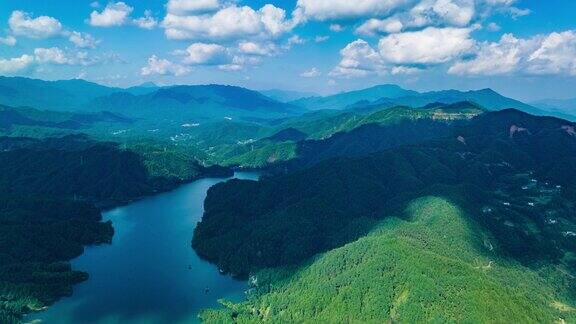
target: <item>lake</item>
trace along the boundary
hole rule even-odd
[[[25,322],[38,321],[49,324],[96,323],[100,324],[127,323],[196,323],[199,310],[218,306],[217,300],[223,298],[234,300],[242,300],[247,283],[220,274],[215,266],[199,258],[191,247],[193,231],[203,214],[203,202],[210,187],[227,179],[201,179],[171,192],[160,194],[104,213],[104,220],[112,220],[115,231],[113,244],[87,248],[82,256],[72,261],[73,269],[89,272],[89,280],[74,287],[74,296],[62,299],[45,311],[27,316]],[[241,179],[258,179],[258,173],[237,173],[235,177]]]

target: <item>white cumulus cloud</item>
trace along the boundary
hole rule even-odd
[[[347,78],[352,77],[363,77],[375,73],[383,74],[386,73],[386,66],[379,53],[371,47],[369,43],[361,39],[359,39],[349,44],[343,49],[340,52],[342,58],[338,65],[329,73],[330,76]]]
[[[41,16],[34,18],[28,13],[21,11],[13,11],[8,21],[9,26],[12,33],[17,36],[21,36],[36,39],[42,39],[60,35],[62,31],[62,24],[55,18],[47,16]]]
[[[457,62],[450,67],[449,73],[464,75],[498,75],[518,73],[537,75],[559,74],[576,75],[576,31],[566,31],[564,32],[556,32],[546,35],[539,35],[525,39],[517,38],[511,34],[506,34],[497,42],[484,42],[479,44],[475,56],[471,59]]]
[[[286,14],[284,10],[271,5],[266,5],[259,10],[255,10],[250,7],[246,6],[239,7],[235,5],[228,6],[230,7],[223,8],[212,14],[202,15],[176,15],[168,12],[163,21],[162,25],[165,29],[166,36],[170,39],[232,39],[252,37],[264,37],[273,38],[281,35],[291,30],[294,26],[293,22],[286,18]]]
[[[0,74],[13,74],[27,69],[34,64],[34,57],[29,55],[22,55],[21,57],[6,59],[0,59]]]
[[[229,56],[228,51],[225,47],[218,44],[194,43],[188,47],[185,51],[186,55],[183,61],[185,64],[194,65],[217,65],[226,63],[230,60]]]
[[[39,64],[71,65],[84,66],[94,65],[101,62],[105,60],[97,57],[90,57],[87,52],[79,51],[73,51],[63,50],[58,47],[53,47],[49,48],[35,48],[34,53],[35,62]]]
[[[96,10],[92,11],[90,15],[89,22],[90,25],[98,27],[105,27],[120,26],[124,25],[129,22],[129,17],[134,9],[130,6],[123,2],[117,2],[115,3],[110,3],[100,12]]]
[[[468,28],[441,28],[429,27],[420,31],[399,33],[390,35],[382,38],[379,43],[379,51],[383,59],[390,63],[403,64],[435,64],[447,62],[456,58],[472,49],[475,43],[470,36],[472,29]]]
[[[318,68],[314,67],[309,70],[305,71],[300,74],[301,77],[308,78],[313,78],[321,76],[322,74]]]
[[[188,13],[201,13],[210,11],[214,11],[220,8],[220,4],[218,0],[169,0],[167,6],[167,11],[172,14],[181,15]]]
[[[404,28],[404,24],[400,20],[395,18],[382,19],[377,19],[373,18],[368,20],[356,29],[356,33],[363,35],[369,36],[373,36],[379,34],[385,34],[396,33],[400,32]]]
[[[94,49],[100,42],[100,40],[95,39],[92,35],[84,33],[74,31],[70,32],[68,39],[71,42],[77,47],[80,48],[89,48]]]
[[[446,24],[454,26],[463,27],[467,26],[472,20],[476,12],[474,0],[423,0],[411,9],[410,13],[413,25],[420,26],[424,26]]]
[[[266,44],[256,42],[248,41],[244,41],[239,43],[238,48],[239,52],[243,54],[251,55],[268,56],[272,56],[278,52],[276,45],[272,43],[264,43]]]
[[[161,59],[154,55],[148,59],[148,64],[141,69],[141,75],[145,76],[156,75],[169,75],[180,76],[185,75],[191,72],[191,68],[177,64],[165,59]]]
[[[2,44],[8,46],[12,46],[16,45],[17,41],[17,39],[11,35],[9,35],[5,37],[0,37],[0,44]]]
[[[152,29],[158,26],[158,21],[153,17],[151,11],[147,9],[144,13],[144,16],[133,20],[133,23],[137,26],[144,29]]]
[[[389,15],[392,11],[407,5],[414,0],[357,0],[353,1],[347,0],[298,0],[296,10],[307,19],[322,20],[336,20],[369,17],[375,17]]]

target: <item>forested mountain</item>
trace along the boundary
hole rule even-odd
[[[487,89],[468,91],[449,90],[426,92],[420,93],[415,91],[405,90],[397,86],[389,85],[384,85],[362,90],[342,93],[334,96],[305,98],[291,102],[292,104],[311,109],[356,109],[367,110],[385,106],[390,107],[399,105],[417,108],[426,106],[434,103],[445,104],[453,104],[459,102],[467,101],[475,103],[489,110],[499,110],[512,108],[536,115],[553,115],[562,118],[574,119],[575,117],[568,111],[559,111],[556,109],[548,109],[544,106],[539,106],[544,109],[535,107],[513,99],[505,97],[491,89]]]
[[[336,318],[345,312],[371,320],[390,317],[402,321],[441,319],[445,321],[476,320],[498,321],[507,318],[534,321],[545,321],[552,318],[571,318],[572,292],[566,280],[576,273],[576,246],[573,239],[576,226],[572,201],[575,197],[576,125],[561,119],[532,116],[514,109],[481,114],[469,121],[452,124],[444,136],[412,145],[401,145],[370,155],[328,159],[296,172],[267,178],[260,181],[232,181],[212,188],[206,201],[204,218],[195,231],[193,245],[197,252],[226,271],[242,276],[255,274],[255,293],[244,305],[230,305],[230,312],[205,313],[207,320],[233,316],[248,321],[272,318],[299,321],[328,320]],[[441,283],[430,286],[415,272],[407,271],[414,259],[428,264],[423,273]],[[351,278],[367,278],[384,269],[383,276],[403,276],[397,281],[388,279],[366,286]],[[379,306],[369,311],[362,306],[346,303],[344,299],[363,300],[372,290]],[[436,298],[433,293],[426,302],[432,313],[420,313],[420,291],[433,291],[446,298]],[[456,278],[443,270],[454,269],[457,263],[466,284],[449,283]],[[526,278],[546,291],[556,292],[545,297],[535,292],[533,284],[519,284]],[[445,303],[458,304],[471,312],[447,312]],[[506,306],[493,306],[492,300],[506,294]],[[465,248],[458,240],[470,242]],[[394,220],[391,216],[398,216],[405,221]],[[325,290],[323,297],[313,294]],[[490,279],[491,287],[482,281]],[[495,309],[491,313],[480,309]]]
[[[170,115],[169,119],[184,120],[192,122],[196,119],[203,119],[231,117],[260,118],[270,119],[294,115],[303,112],[302,108],[279,102],[254,91],[238,87],[230,86],[213,85],[160,87],[154,86],[138,86],[125,89],[108,87],[82,80],[47,81],[16,77],[0,77],[0,105],[15,107],[30,107],[42,110],[90,113],[105,111],[115,112],[128,117],[151,118],[156,118],[160,115]]]
[[[560,318],[568,322],[575,320],[570,276],[550,266],[537,270],[517,263],[499,255],[492,250],[495,241],[490,234],[470,221],[471,215],[454,194],[438,191],[434,194],[409,201],[404,209],[390,215],[366,236],[292,267],[262,270],[250,278],[251,288],[246,301],[238,304],[224,303],[225,309],[205,311],[201,317],[207,323],[316,322],[374,322],[391,321],[416,323],[435,322],[523,322],[554,322]]]
[[[0,135],[9,136],[32,136],[36,134],[40,137],[59,134],[61,131],[63,135],[68,131],[86,131],[100,124],[123,126],[134,124],[134,120],[108,112],[86,113],[76,113],[40,110],[25,107],[17,108],[0,105]]]
[[[196,160],[175,146],[165,143],[146,142],[133,144],[129,147],[122,147],[115,143],[96,142],[84,136],[78,135],[58,139],[26,140],[7,138],[0,138],[0,185],[17,193],[36,194],[99,201],[108,200],[122,202],[129,201],[157,191],[164,191],[207,174],[220,175],[230,175],[230,171],[216,167],[208,169],[200,166]]]
[[[548,111],[553,111],[559,113],[574,115],[576,114],[576,97],[571,99],[550,99],[540,100],[532,103],[532,105],[541,109]]]
[[[268,97],[280,102],[288,102],[297,100],[302,98],[313,97],[318,95],[311,92],[289,91],[276,89],[272,89],[270,90],[264,90],[258,91]]]
[[[310,97],[297,100],[291,102],[292,104],[313,110],[328,109],[342,109],[359,102],[369,103],[384,98],[388,98],[392,99],[415,95],[418,93],[410,90],[406,90],[396,85],[380,85],[362,90],[347,92],[325,97]]]
[[[205,176],[231,176],[231,170],[217,167],[207,168],[200,166],[193,156],[170,143],[146,142],[133,143],[122,147],[117,143],[98,142],[82,135],[57,138],[34,139],[28,138],[0,137],[0,296],[0,323],[16,323],[22,314],[42,308],[71,293],[71,286],[87,279],[87,274],[72,270],[68,261],[83,253],[83,246],[111,242],[113,231],[111,224],[101,222],[100,211],[93,205],[106,206],[128,202],[159,191],[169,190],[183,183]]]
[[[93,111],[110,111],[120,113],[127,116],[145,118],[156,118],[161,117],[191,122],[213,118],[220,118],[220,119],[237,117],[254,118],[278,118],[293,115],[303,110],[301,108],[275,101],[257,92],[238,87],[214,85],[204,86],[183,86],[165,87],[144,95],[135,95],[125,92],[117,93],[93,100],[88,107]]]
[[[85,105],[97,97],[109,95],[119,90],[103,86],[82,80],[73,80],[47,81],[17,77],[0,77],[0,104],[9,106],[18,107],[23,106],[46,110],[61,111],[80,111],[84,110]]]
[[[207,200],[205,218],[198,228],[195,243],[200,252],[234,273],[246,274],[255,267],[280,265],[329,248],[335,242],[342,242],[348,220],[355,229],[362,229],[354,220],[369,220],[382,213],[388,202],[405,194],[418,192],[437,184],[468,184],[477,186],[483,190],[497,190],[500,183],[517,174],[532,172],[538,177],[563,187],[563,196],[572,197],[574,193],[572,166],[576,157],[576,146],[574,124],[558,119],[532,116],[514,110],[482,114],[464,126],[458,123],[445,132],[445,138],[412,146],[401,146],[367,157],[327,160],[296,173],[259,182],[235,182],[215,188]],[[212,238],[219,244],[227,240],[218,235],[230,235],[236,239],[234,245],[214,247],[210,243]],[[345,152],[333,156],[351,156]],[[220,252],[213,256],[212,247]],[[233,257],[221,259],[220,254]],[[292,237],[292,231],[299,232]]]
[[[417,143],[434,138],[446,136],[452,124],[470,119],[484,112],[483,108],[469,102],[463,102],[450,105],[439,105],[418,109],[405,107],[383,108],[369,114],[361,114],[350,112],[327,116],[323,118],[299,118],[285,122],[280,125],[281,130],[271,136],[244,146],[243,150],[237,147],[231,152],[221,153],[224,157],[220,163],[245,167],[264,167],[275,166],[282,169],[286,167],[292,168],[306,166],[334,156],[360,156],[380,151],[386,148],[403,144]]]
[[[72,270],[70,264],[66,262],[82,254],[85,245],[101,244],[111,242],[113,230],[110,222],[102,223],[100,211],[86,203],[57,198],[51,198],[7,192],[4,188],[0,193],[0,296],[0,323],[19,323],[22,314],[40,310],[53,303],[58,299],[72,294],[72,286],[87,279],[88,273]]]

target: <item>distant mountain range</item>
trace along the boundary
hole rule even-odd
[[[118,92],[92,100],[87,106],[90,111],[109,111],[133,117],[146,118],[167,118],[179,120],[222,118],[258,118],[267,119],[284,117],[301,113],[304,110],[296,106],[279,102],[254,91],[239,87],[218,85],[201,85],[197,86],[177,86],[160,88],[146,94],[138,95],[128,92]]]
[[[23,107],[17,108],[0,105],[0,130],[6,130],[13,127],[22,126],[44,127],[61,129],[78,130],[91,126],[96,123],[101,122],[109,123],[130,124],[134,120],[103,111],[90,114],[51,111],[43,111],[32,108],[27,108]]]
[[[282,102],[288,102],[297,100],[303,98],[318,96],[316,93],[310,92],[289,91],[287,90],[272,89],[270,90],[263,90],[259,92],[275,100]]]
[[[303,98],[292,102],[292,104],[307,108],[312,110],[329,109],[343,109],[351,105],[362,103],[368,104],[384,98],[393,99],[410,96],[417,95],[418,93],[414,91],[404,89],[396,85],[380,85],[365,89],[342,93],[325,97],[313,97]]]
[[[368,110],[372,107],[379,108],[385,105],[392,107],[400,105],[417,108],[434,103],[445,104],[451,104],[466,101],[473,102],[490,110],[515,109],[537,115],[550,115],[562,118],[571,119],[576,118],[567,112],[545,106],[533,106],[504,96],[491,89],[486,89],[469,91],[447,90],[422,93],[404,89],[396,85],[381,85],[362,90],[347,92],[325,97],[313,97],[296,100],[290,103],[312,110],[327,109],[357,109]]]
[[[277,101],[255,91],[233,86],[213,85],[183,86],[159,87],[151,82],[127,89],[108,87],[82,80],[47,81],[24,78],[0,77],[0,104],[13,107],[31,107],[42,110],[80,112],[85,113],[90,112],[109,111],[130,117],[151,118],[166,117],[172,119],[198,119],[234,117],[253,118],[279,118],[301,113],[304,109]]]
[[[546,99],[537,101],[530,103],[534,106],[548,111],[555,111],[563,113],[572,114],[576,114],[576,97],[571,99]]]
[[[106,111],[132,118],[181,120],[190,121],[198,120],[231,119],[255,120],[274,119],[298,115],[310,110],[340,109],[369,110],[373,108],[392,107],[399,105],[418,108],[434,103],[449,104],[466,101],[474,102],[490,110],[499,110],[512,108],[537,115],[549,115],[573,120],[572,112],[576,113],[576,109],[568,110],[572,105],[571,101],[550,101],[540,102],[534,106],[503,96],[490,89],[467,91],[448,90],[422,93],[404,89],[396,85],[384,84],[361,90],[346,92],[324,97],[302,92],[277,90],[268,90],[259,92],[235,86],[213,85],[188,85],[160,87],[153,83],[146,83],[139,86],[124,89],[108,87],[82,80],[45,81],[18,77],[0,77],[0,104],[13,107],[31,107],[42,110],[79,112],[81,113]]]

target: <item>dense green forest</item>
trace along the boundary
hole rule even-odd
[[[499,255],[493,248],[497,241],[487,232],[477,226],[461,205],[463,201],[439,190],[437,196],[425,196],[411,201],[397,214],[391,214],[368,234],[358,240],[315,257],[297,266],[263,270],[254,274],[250,279],[251,286],[247,301],[237,304],[225,303],[226,309],[205,311],[201,316],[206,323],[307,322],[359,322],[370,323],[393,322],[407,323],[450,322],[497,323],[550,323],[576,320],[576,310],[572,307],[575,295],[571,277],[551,266],[535,269],[524,266]]]
[[[71,295],[73,285],[87,279],[89,274],[73,270],[67,261],[82,254],[84,245],[108,243],[112,240],[113,230],[110,222],[102,223],[100,211],[90,204],[57,198],[46,198],[1,191],[0,199],[0,323],[17,323],[22,314],[41,309],[51,304],[61,297]]]
[[[125,203],[161,191],[169,190],[183,183],[205,176],[230,176],[232,171],[222,167],[202,167],[192,155],[171,143],[144,141],[122,144],[96,141],[84,135],[72,135],[64,137],[38,139],[32,138],[0,137],[0,323],[17,323],[22,314],[41,309],[72,293],[72,285],[88,279],[88,274],[73,270],[68,261],[82,254],[84,246],[112,242],[113,229],[110,222],[102,223],[100,212],[94,205],[102,207]]]
[[[226,311],[208,311],[203,315],[206,321],[235,320],[239,322],[263,321],[332,321],[339,317],[374,321],[387,318],[403,322],[426,321],[478,321],[499,322],[512,319],[523,322],[548,322],[574,319],[574,289],[570,283],[576,272],[576,222],[574,204],[574,159],[576,155],[574,124],[561,119],[531,116],[513,109],[499,112],[485,113],[467,122],[449,125],[447,136],[409,145],[396,146],[380,152],[358,157],[343,151],[328,159],[286,175],[268,177],[258,182],[234,180],[211,188],[207,199],[204,218],[195,231],[193,246],[200,255],[217,264],[222,270],[243,277],[253,276],[250,282],[255,283],[248,301],[242,304],[229,304]],[[368,278],[385,278],[373,284]],[[472,242],[465,246],[458,238]],[[434,228],[449,233],[434,233]],[[449,223],[439,225],[431,220]]]
[[[462,102],[450,105],[435,105],[418,109],[406,107],[379,107],[371,111],[360,113],[347,112],[336,114],[319,112],[281,121],[273,135],[243,145],[227,146],[231,148],[226,152],[227,145],[222,147],[216,152],[214,159],[220,164],[252,168],[274,167],[284,170],[314,164],[322,160],[337,156],[359,156],[381,151],[387,148],[404,144],[411,144],[447,136],[451,126],[470,119],[486,111],[472,102]]]
[[[198,164],[195,158],[170,143],[143,142],[135,143],[125,146],[119,144],[94,141],[84,135],[37,140],[30,139],[0,138],[0,148],[9,147],[0,152],[0,184],[14,192],[50,195],[100,202],[104,200],[116,201],[122,203],[159,191],[164,191],[206,175],[223,176],[230,176],[232,171],[224,168],[214,167],[206,168]]]
[[[326,322],[347,321],[380,322],[576,322],[574,279],[576,272],[576,184],[576,125],[566,120],[536,116],[547,112],[487,90],[463,92],[454,90],[422,93],[387,85],[325,97],[270,92],[278,101],[258,92],[237,87],[213,85],[197,86],[110,88],[80,80],[50,82],[20,78],[0,78],[0,322],[18,322],[23,314],[43,308],[72,293],[72,285],[87,279],[87,274],[73,270],[68,261],[80,255],[86,245],[110,243],[114,232],[109,222],[102,222],[99,209],[125,203],[207,176],[229,177],[233,168],[267,170],[260,182],[234,180],[212,187],[205,202],[205,216],[195,231],[192,245],[199,255],[217,265],[224,272],[250,280],[247,301],[240,303],[225,302],[225,309],[204,311],[202,319],[208,322]]]
[[[227,271],[240,275],[246,275],[261,268],[295,263],[316,253],[326,251],[365,235],[382,216],[387,209],[438,184],[465,184],[478,186],[477,192],[487,191],[512,196],[523,196],[525,208],[532,198],[535,209],[540,204],[551,204],[552,211],[571,216],[570,204],[563,203],[562,199],[573,198],[574,187],[572,166],[576,152],[576,143],[569,128],[572,124],[558,119],[532,116],[513,110],[483,114],[466,126],[454,125],[451,137],[409,146],[401,146],[368,156],[356,158],[338,158],[321,162],[309,168],[283,176],[269,178],[259,182],[234,181],[212,188],[206,202],[205,216],[197,228],[193,243],[198,252]],[[531,253],[544,254],[548,257],[558,257],[557,243],[567,241],[561,239],[562,231],[558,229],[554,235],[546,230],[546,224],[539,214],[528,210],[510,211],[510,217],[531,218],[539,230],[533,231],[517,226],[501,228],[498,223],[508,221],[496,212],[493,221],[484,221],[485,225],[492,228],[495,235],[507,241],[504,249],[520,257],[532,257],[527,253],[520,253],[526,244],[532,246]],[[533,174],[536,179],[544,179],[550,183],[551,188],[541,188],[534,194],[542,197],[527,196],[531,190],[512,190],[507,194],[502,192],[510,186],[524,187],[513,180],[523,174]],[[559,194],[548,197],[549,190],[560,190]],[[567,233],[573,229],[570,225],[563,229]],[[502,199],[493,194],[491,199]]]

